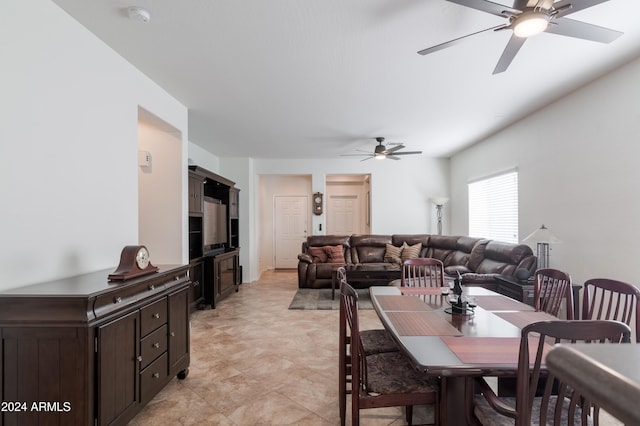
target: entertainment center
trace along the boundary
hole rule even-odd
[[[237,290],[242,281],[242,270],[239,261],[239,211],[238,207],[239,191],[234,182],[198,166],[190,165],[189,173],[189,272],[192,283],[191,310],[209,307],[214,308],[218,302]]]

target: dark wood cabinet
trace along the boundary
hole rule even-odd
[[[106,278],[113,269],[0,292],[0,333],[2,340],[0,355],[1,401],[23,401],[29,409],[34,402],[47,401],[60,405],[58,410],[12,412],[0,412],[0,424],[30,425],[35,424],[76,425],[124,425],[175,376],[186,378],[190,361],[189,346],[189,296],[190,284],[187,274],[188,266],[159,266],[159,272],[122,282],[109,283]]]
[[[239,191],[234,182],[200,167],[191,164],[189,172],[189,244],[190,276],[193,282],[191,291],[190,306],[191,311],[208,306],[214,308],[218,302],[238,289],[242,279],[239,258],[240,231],[239,220]],[[213,223],[213,219],[207,222],[209,216],[204,206],[199,205],[199,211],[192,206],[193,200],[204,200],[205,196],[226,207],[224,213],[226,238],[224,243],[207,244],[203,230],[208,229],[206,223]],[[193,196],[191,191],[200,191],[200,196]]]

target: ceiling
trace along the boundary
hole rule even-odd
[[[376,136],[385,136],[388,142],[403,142],[409,151],[420,150],[429,157],[447,157],[531,113],[622,64],[640,56],[640,0],[609,0],[568,17],[621,31],[625,34],[609,45],[544,33],[528,39],[505,73],[491,74],[512,32],[486,32],[447,49],[425,56],[417,55],[418,50],[506,22],[501,18],[443,0],[226,0],[53,0],[93,33],[189,108],[189,140],[221,157],[286,158],[336,158],[360,149],[373,152]],[[127,8],[134,5],[149,9],[152,18],[147,24],[128,19]],[[511,7],[513,0],[496,0]]]

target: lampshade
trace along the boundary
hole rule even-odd
[[[440,196],[436,196],[438,197],[434,197],[430,198],[430,200],[433,204],[437,206],[439,205],[441,206],[445,204],[449,201],[449,198],[448,197]]]
[[[523,38],[529,37],[541,33],[547,28],[550,18],[550,17],[547,13],[540,11],[531,11],[523,13],[517,17],[513,29],[515,36]]]
[[[554,244],[563,242],[559,239],[543,224],[539,229],[537,229],[522,240],[524,242]]]

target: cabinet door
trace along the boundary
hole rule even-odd
[[[88,330],[84,328],[58,327],[8,327],[0,330],[2,338],[0,345],[0,375],[2,382],[0,389],[0,400],[6,403],[20,403],[19,407],[22,411],[7,409],[4,404],[0,413],[0,425],[74,425],[93,424],[93,401],[88,402],[92,375],[89,369],[89,347],[93,348],[93,338],[88,339]],[[58,405],[55,411],[47,410],[31,410],[32,404],[47,400]]]
[[[239,190],[234,188],[229,188],[229,219],[235,219],[239,218]]]
[[[198,177],[194,176],[189,176],[189,182],[188,186],[189,200],[188,204],[190,213],[203,213],[203,197],[204,183],[202,179]]]
[[[98,376],[97,374],[98,386],[97,394],[98,402],[98,425],[106,425],[121,421],[126,421],[135,414],[138,407],[139,381],[139,312],[136,311],[98,328],[97,361]]]
[[[237,256],[231,252],[230,254],[226,254],[219,259],[217,259],[217,272],[219,284],[219,292],[221,297],[223,297],[235,290],[236,278],[236,262]]]
[[[189,364],[189,288],[185,288],[169,295],[169,312],[168,325],[169,323],[168,338],[169,368],[169,377],[181,373],[184,377]]]
[[[191,311],[200,308],[204,305],[204,261],[198,261],[190,263],[189,275],[191,282],[191,288],[190,307]]]

